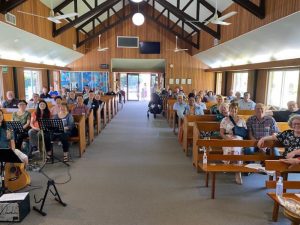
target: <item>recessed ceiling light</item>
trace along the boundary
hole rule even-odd
[[[15,39],[14,41],[15,43],[19,42],[19,39]]]
[[[131,0],[132,2],[139,3],[143,1],[144,0]]]

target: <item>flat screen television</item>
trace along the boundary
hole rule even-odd
[[[141,54],[160,54],[160,42],[139,42],[140,55]]]

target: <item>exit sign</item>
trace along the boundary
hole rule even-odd
[[[7,73],[8,72],[8,68],[9,67],[6,66],[2,67],[2,71],[3,73]]]

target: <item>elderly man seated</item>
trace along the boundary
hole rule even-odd
[[[244,94],[244,98],[239,100],[238,103],[240,111],[241,110],[254,110],[256,104],[255,103],[255,102],[250,99],[250,94],[249,92],[245,92]]]
[[[266,116],[265,113],[265,105],[261,103],[257,103],[255,107],[255,115],[251,116],[247,121],[247,127],[249,134],[249,139],[254,140],[259,140],[263,137],[272,135],[278,133],[279,131],[278,127],[275,120],[270,116]],[[270,154],[270,149],[249,147],[251,148],[248,148],[244,149],[244,154],[249,155],[254,154],[254,152],[262,151],[268,153],[266,154]],[[275,156],[280,156],[279,152],[277,148],[274,148],[273,151]]]
[[[14,92],[12,91],[7,91],[6,95],[7,99],[8,100],[6,100],[2,103],[2,107],[5,108],[18,108],[18,102],[20,102],[16,99],[15,98]]]
[[[300,109],[298,107],[297,103],[294,101],[289,101],[287,104],[288,109],[285,111],[273,111],[273,115],[274,119],[278,122],[287,122],[289,119],[291,115],[296,114],[300,114]]]

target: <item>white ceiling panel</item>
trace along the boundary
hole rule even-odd
[[[33,34],[20,29],[2,22],[0,22],[0,44],[0,58],[5,59],[30,62],[35,63],[39,63],[51,65],[64,66],[78,59],[84,55],[63,46],[42,38]]]
[[[300,12],[298,12],[254,30],[236,38],[195,55],[199,59],[212,68],[227,67],[227,66],[242,65],[252,63],[267,62],[277,60],[300,58],[300,31],[299,26],[300,16]]]

